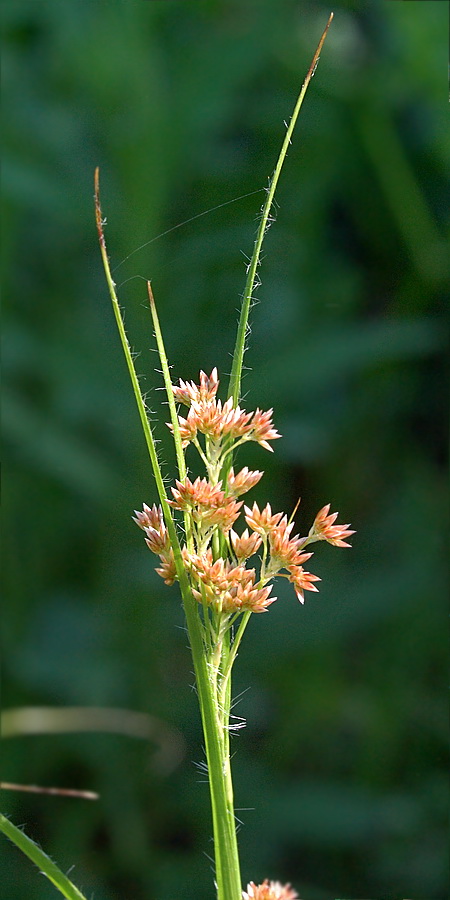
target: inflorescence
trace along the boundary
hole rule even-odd
[[[260,885],[256,885],[253,881],[248,884],[247,889],[242,895],[243,900],[299,900],[297,892],[292,888],[290,884],[282,885],[279,881],[270,881],[266,878]]]
[[[352,546],[345,540],[354,533],[347,524],[336,525],[337,513],[330,513],[329,503],[319,511],[307,536],[293,535],[294,523],[283,512],[273,513],[269,503],[261,510],[255,502],[251,508],[238,498],[255,486],[263,476],[262,471],[251,471],[246,467],[235,473],[230,464],[230,456],[239,445],[252,440],[271,452],[270,442],[280,437],[272,422],[272,410],[248,412],[235,405],[231,397],[223,404],[215,398],[219,384],[217,368],[209,376],[200,371],[200,385],[180,380],[179,385],[172,387],[175,399],[189,408],[186,417],[178,417],[183,450],[193,443],[205,465],[207,477],[177,481],[168,505],[184,513],[185,541],[182,547],[182,556],[194,598],[217,613],[233,616],[245,611],[258,613],[265,612],[276,599],[271,594],[275,577],[286,577],[293,585],[297,598],[304,604],[304,590],[317,591],[318,576],[304,569],[303,565],[313,554],[304,550],[309,544],[323,540],[339,548]],[[148,548],[160,558],[161,564],[156,570],[166,584],[171,585],[178,579],[174,555],[161,507],[144,505],[142,511],[136,511],[134,520],[145,533]],[[246,528],[239,534],[233,527],[241,514],[243,505]],[[249,564],[259,552],[259,563]]]

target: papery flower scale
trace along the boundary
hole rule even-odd
[[[194,440],[197,434],[197,423],[195,413],[195,409],[191,408],[186,419],[180,416],[178,418],[178,422],[182,446],[184,450],[192,440]],[[166,423],[170,430],[174,433],[174,431],[172,423]]]
[[[177,577],[174,556],[171,547],[166,556],[161,558],[163,564],[155,570],[163,579],[165,583],[169,586],[173,585]]]

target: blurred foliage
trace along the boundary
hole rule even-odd
[[[162,587],[130,512],[156,495],[109,305],[93,223],[93,169],[100,164],[110,254],[149,403],[164,423],[166,417],[142,279],[151,277],[175,377],[191,378],[217,364],[222,374],[229,370],[238,306],[263,194],[248,196],[155,239],[180,222],[267,184],[290,113],[330,6],[303,0],[3,0],[4,133],[4,356],[7,381],[4,398],[7,611],[4,617],[4,706],[115,707],[149,714],[186,743],[185,756],[168,773],[155,764],[159,741],[109,733],[43,734],[11,737],[3,742],[3,780],[98,790],[98,803],[4,792],[2,808],[27,830],[96,900],[208,900],[213,894],[208,790],[195,766],[204,754],[181,609],[175,591]],[[289,511],[301,494],[303,524],[327,501],[358,529],[352,552],[319,546],[314,569],[322,578],[321,592],[301,608],[287,589],[266,616],[255,617],[236,665],[236,713],[249,721],[234,743],[243,878],[291,880],[304,900],[328,900],[338,896],[441,900],[447,895],[444,859],[445,740],[443,606],[444,458],[442,367],[443,308],[448,275],[445,247],[449,151],[446,103],[446,3],[336,1],[332,28],[303,110],[277,196],[277,220],[268,233],[244,381],[247,408],[275,406],[275,422],[284,437],[273,456],[255,447],[241,461],[267,471],[253,497]],[[48,900],[49,888],[11,846],[4,854],[3,880],[9,900]],[[169,473],[172,457],[164,424],[156,426]]]

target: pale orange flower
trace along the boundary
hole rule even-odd
[[[209,377],[202,370],[200,373],[200,385],[198,386],[193,382],[185,382],[179,379],[179,386],[172,385],[172,389],[176,400],[189,406],[194,402],[204,400],[208,401],[214,398],[219,384],[217,369],[215,367]]]
[[[164,525],[164,520],[161,507],[154,504],[151,508],[145,503],[143,505],[143,511],[138,511],[134,510],[136,517],[132,517],[134,522],[144,531],[149,527],[159,530],[161,525]]]
[[[319,577],[311,573],[304,571],[301,565],[288,566],[289,573],[290,571],[289,579],[293,584],[298,599],[303,605],[304,601],[304,591],[306,590],[318,592],[318,588],[313,583],[321,580]]]
[[[225,494],[221,489],[221,484],[213,485],[205,478],[197,477],[193,483],[187,476],[183,482],[176,480],[176,488],[170,488],[175,499],[167,502],[174,508],[185,511],[191,509],[196,506],[203,506],[207,508],[219,506],[225,501]]]
[[[248,467],[245,467],[235,475],[233,467],[231,468],[228,477],[228,486],[229,492],[235,496],[238,496],[246,492],[255,486],[262,477],[264,473],[260,471],[249,471]]]
[[[239,406],[233,407],[233,398],[229,398],[224,405],[220,430],[221,434],[230,436],[234,438],[238,438],[246,435],[251,426],[249,424],[253,413],[248,413],[240,408]]]
[[[289,524],[285,515],[278,524],[269,533],[269,543],[272,563],[277,563],[279,568],[295,565],[300,565],[309,559],[314,554],[310,553],[303,554],[298,550],[302,542],[298,535],[293,538],[289,537],[294,526],[293,522]]]
[[[253,581],[246,584],[238,583],[236,590],[231,592],[230,598],[226,595],[223,607],[225,611],[232,612],[240,610],[246,610],[255,613],[261,613],[267,611],[267,607],[272,603],[276,601],[277,597],[269,597],[273,586],[272,584],[262,588],[255,587]]]
[[[186,419],[178,415],[178,422],[182,444],[182,448],[185,449],[188,445],[197,435],[197,422],[195,412],[193,408],[191,408]],[[170,430],[174,433],[173,425],[170,423],[166,423]]]
[[[266,412],[257,409],[253,415],[253,419],[251,423],[251,439],[257,442],[266,449],[273,452],[273,448],[267,443],[268,441],[280,438],[281,436],[273,426],[272,419],[273,410],[271,409]]]
[[[317,514],[312,527],[309,533],[309,537],[318,540],[325,540],[334,546],[345,547],[350,547],[352,545],[343,540],[356,532],[353,530],[349,530],[349,523],[342,525],[333,525],[339,513],[329,514],[330,504],[326,504]]]
[[[256,532],[264,536],[266,536],[279,522],[283,515],[282,513],[272,514],[271,506],[268,503],[265,508],[260,511],[258,506],[255,502],[252,508],[244,507],[245,513],[245,519],[248,525]]]
[[[223,405],[220,400],[216,401],[215,399],[209,402],[204,402],[196,403],[191,409],[199,432],[211,437],[218,438],[224,434],[226,425],[230,426],[236,415],[236,410],[233,409],[232,402],[232,398]]]
[[[202,590],[193,589],[193,594],[200,603],[205,598],[207,603],[213,605],[223,612],[231,614],[241,611],[247,610],[257,613],[265,612],[267,607],[277,599],[269,597],[272,589],[272,585],[260,588],[255,585],[256,574],[254,569],[247,569],[242,565],[235,566],[227,560],[219,558],[212,563],[212,554],[210,552],[200,555],[192,554],[189,559],[191,571],[203,585]]]
[[[235,405],[232,396],[223,403],[215,398],[219,382],[216,368],[209,376],[200,371],[200,385],[180,380],[179,386],[171,385],[175,398],[190,408],[186,418],[179,416],[178,419],[183,449],[196,437],[197,431],[217,440],[226,437],[244,440],[254,440],[266,449],[272,450],[268,442],[281,437],[272,424],[272,410],[265,412],[259,409],[249,413]],[[167,423],[172,432],[173,426]]]
[[[189,562],[192,568],[200,580],[206,585],[213,585],[223,591],[230,589],[232,586],[240,582],[246,582],[255,578],[255,570],[246,570],[244,566],[234,566],[231,562],[220,557],[213,562],[211,549],[201,555],[191,554],[189,558]]]
[[[165,556],[161,558],[162,566],[154,570],[164,579],[165,584],[172,586],[177,577],[174,556],[171,547]]]
[[[299,900],[297,892],[288,884],[283,885],[277,881],[270,881],[266,878],[262,884],[258,885],[251,881],[247,887],[247,891],[244,891],[242,895],[243,900]]]
[[[155,554],[160,555],[166,552],[170,546],[169,536],[164,526],[162,530],[158,530],[150,527],[146,529],[146,535],[145,541],[150,550]]]
[[[214,507],[207,509],[203,508],[193,512],[193,516],[194,520],[209,526],[218,525],[225,534],[229,531],[239,516],[241,507],[244,501],[237,501],[231,498],[225,498],[225,502],[222,506]]]
[[[238,560],[245,560],[254,554],[259,548],[262,542],[262,537],[254,532],[250,533],[246,528],[240,537],[232,528],[230,534],[230,539],[233,550]]]

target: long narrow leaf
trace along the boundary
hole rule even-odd
[[[0,829],[40,870],[53,884],[67,900],[87,900],[81,892],[67,877],[39,846],[4,816],[0,812]]]
[[[240,396],[243,360],[247,333],[249,313],[259,265],[262,245],[269,223],[270,212],[279,178],[299,113],[309,85],[318,64],[320,53],[334,14],[331,13],[314,55],[310,66],[300,91],[280,152],[268,189],[255,242],[252,256],[249,264],[243,297],[229,386],[228,396],[232,396],[235,405],[239,402]]]

